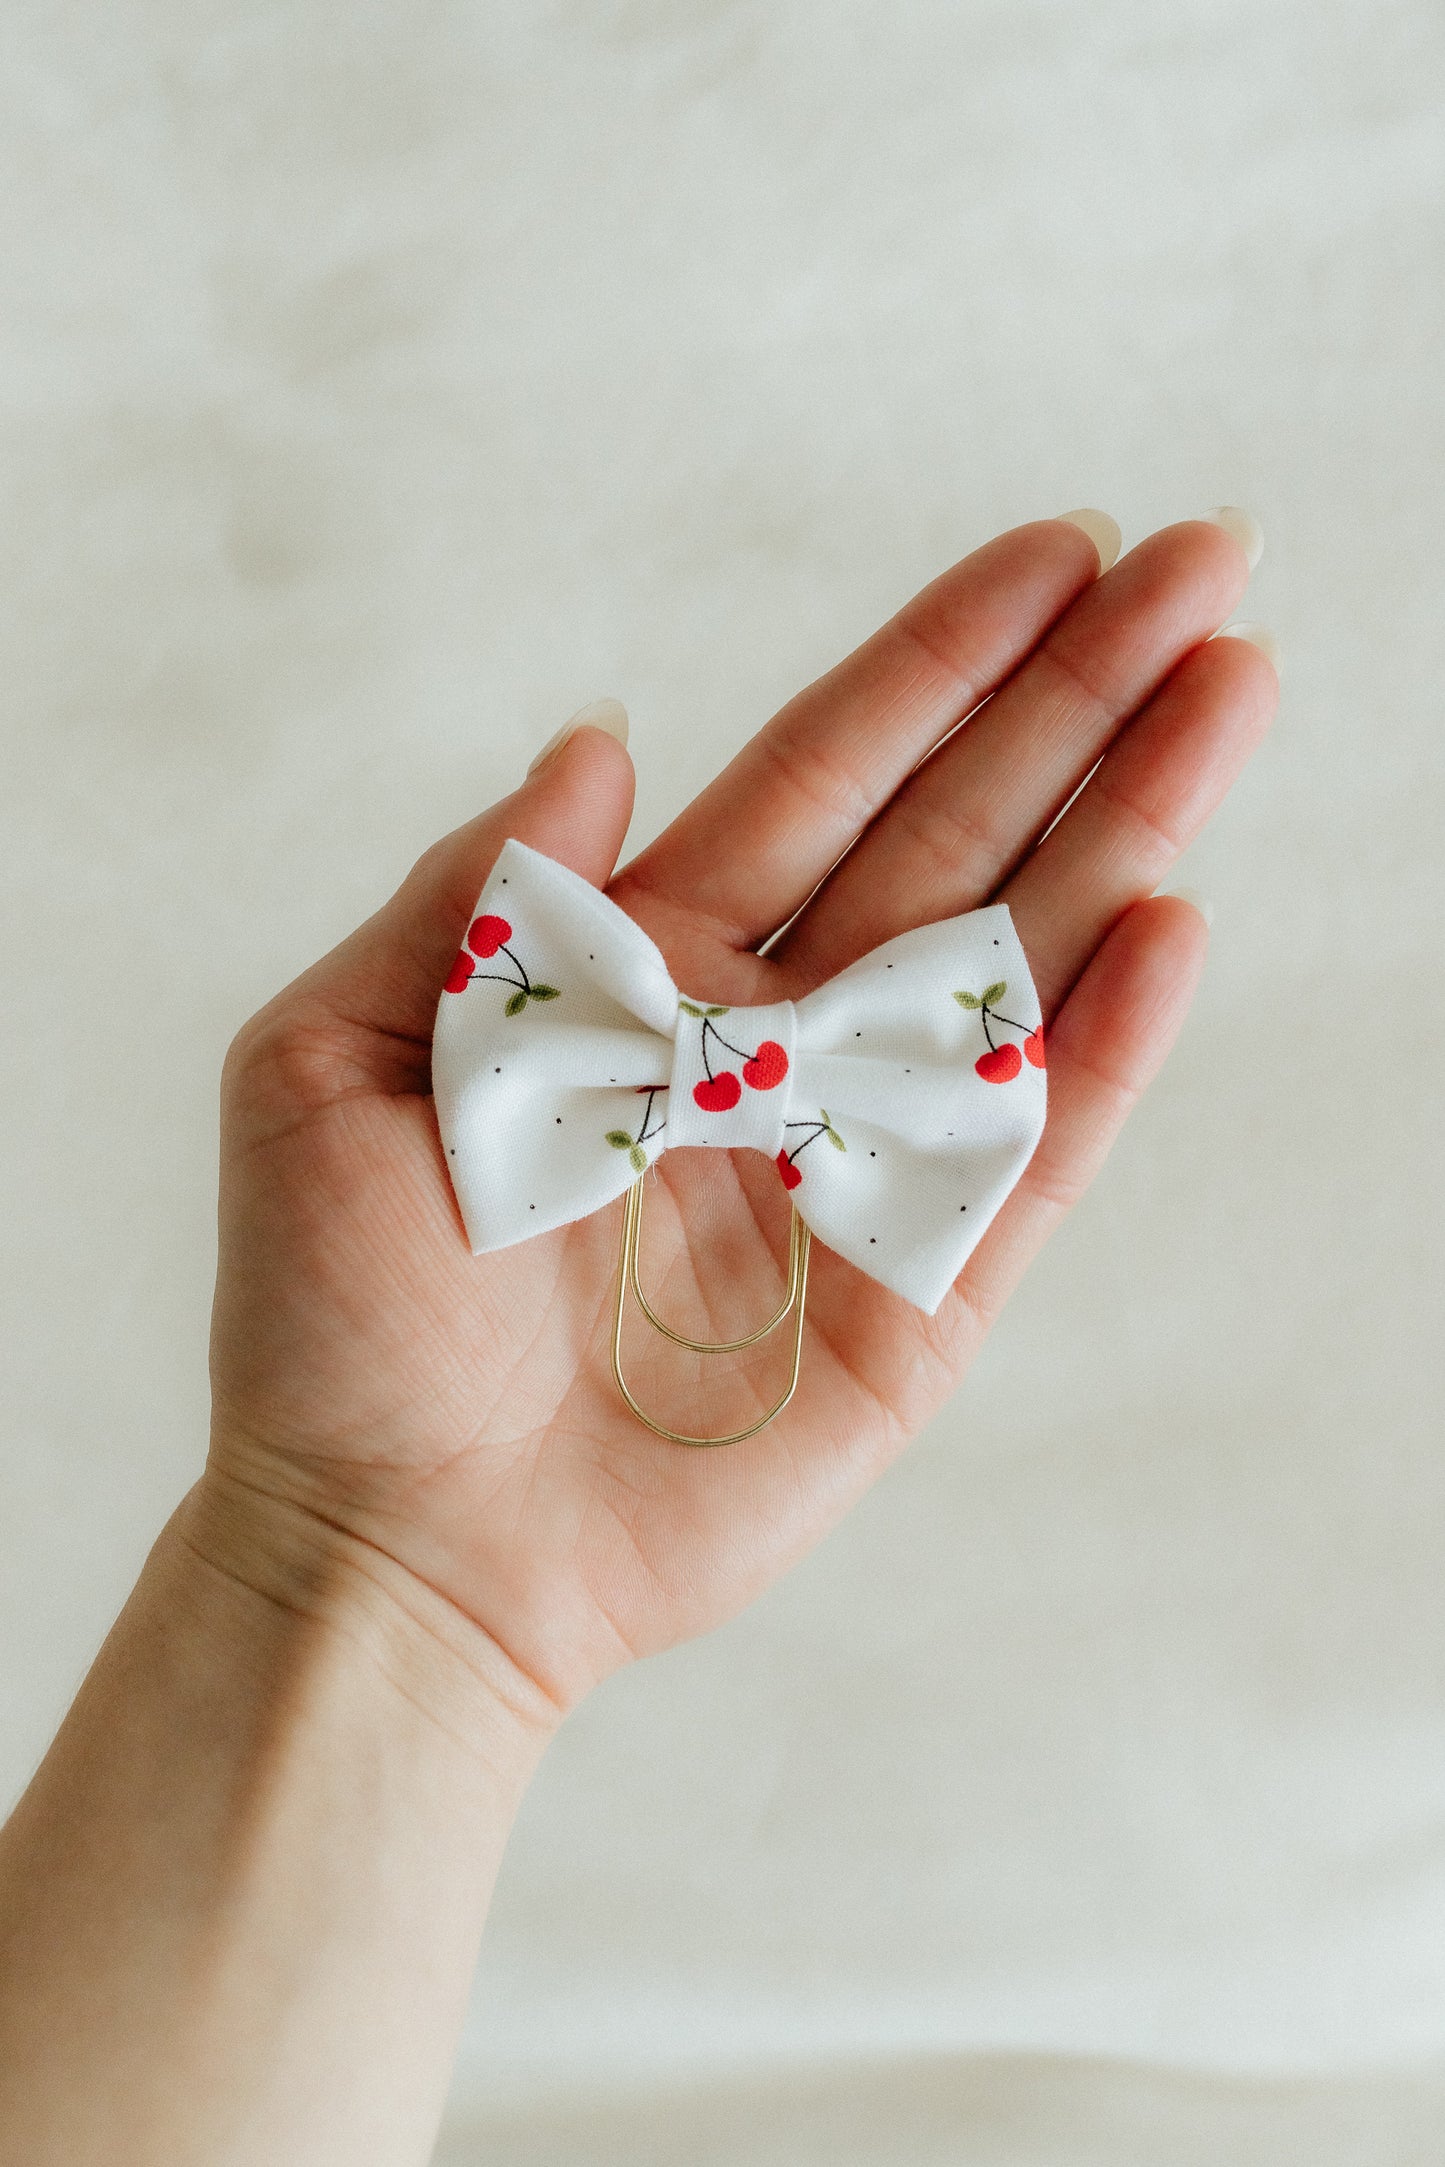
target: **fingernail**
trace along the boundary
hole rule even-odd
[[[1067,523],[1075,524],[1094,543],[1098,555],[1100,574],[1106,571],[1117,561],[1122,541],[1121,530],[1117,522],[1105,512],[1092,508],[1080,508],[1059,516]]]
[[[556,753],[577,729],[586,726],[599,729],[613,736],[624,746],[628,743],[628,717],[624,705],[614,698],[604,697],[583,706],[553,734],[531,761],[526,773],[531,774]]]
[[[1191,887],[1181,886],[1166,892],[1187,903],[1199,913],[1207,926],[1212,926],[1214,915],[1214,907],[1212,901],[1200,891]]]
[[[1264,534],[1260,523],[1245,509],[1235,506],[1218,506],[1203,514],[1204,519],[1219,526],[1232,536],[1242,547],[1251,571],[1260,562],[1264,548]]]
[[[1221,638],[1227,637],[1242,640],[1254,645],[1268,658],[1278,672],[1280,665],[1280,653],[1278,644],[1268,627],[1259,622],[1242,621],[1224,626],[1214,637]]]

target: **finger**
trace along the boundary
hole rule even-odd
[[[1214,633],[1233,609],[1249,578],[1248,560],[1238,541],[1216,524],[1194,520],[1151,535],[1075,601],[1032,655],[982,710],[920,767],[836,870],[780,946],[779,956],[804,984],[821,981],[894,934],[974,907],[992,893],[1066,803],[1120,727],[1191,649]]]
[[[1191,653],[1150,703],[1120,736],[1074,802],[1001,893],[1013,914],[1046,1016],[1052,1013],[1119,915],[1155,888],[1220,803],[1267,730],[1277,704],[1278,682],[1273,666],[1259,648],[1240,638],[1213,640]]]
[[[596,727],[578,729],[509,796],[428,848],[387,904],[263,1009],[247,1029],[254,1035],[303,1024],[331,1089],[365,1087],[396,1092],[429,1090],[431,1036],[442,985],[460,947],[478,895],[505,840],[526,842],[601,887],[611,874],[631,815],[634,781],[631,759],[615,737]]]
[[[1008,674],[1098,571],[1097,547],[1080,529],[1061,519],[1019,527],[976,551],[926,588],[850,657],[791,701],[664,833],[622,871],[611,893],[666,946],[669,918],[709,920],[725,944],[744,949],[757,945],[787,920],[925,753]]]
[[[973,1331],[986,1330],[1049,1235],[1097,1175],[1129,1112],[1162,1064],[1190,1006],[1208,947],[1204,920],[1190,904],[1174,897],[1161,897],[1137,904],[1114,928],[1057,1017],[1048,1040],[1048,1117],[1040,1144],[1020,1181],[965,1268],[954,1293]]]

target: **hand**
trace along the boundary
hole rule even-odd
[[[834,1524],[956,1386],[1031,1257],[1089,1181],[1180,1027],[1204,956],[1205,925],[1189,904],[1151,893],[1223,796],[1272,717],[1277,689],[1269,660],[1251,643],[1210,639],[1244,591],[1248,564],[1220,527],[1195,521],[1155,534],[1100,579],[1093,542],[1054,519],[1008,532],[944,574],[853,655],[787,705],[655,843],[614,873],[632,804],[632,767],[610,735],[582,727],[507,799],[429,849],[386,907],[252,1019],[233,1045],[224,1072],[220,1266],[213,1328],[214,1438],[205,1486],[226,1511],[274,1528],[278,1513],[441,1593],[504,1654],[523,1692],[562,1712],[620,1663],[698,1633],[736,1612]],[[497,850],[514,835],[608,890],[657,942],[684,990],[732,1004],[795,998],[899,931],[1000,899],[1010,904],[1042,1001],[1050,1052],[1048,1125],[1034,1161],[932,1320],[815,1245],[802,1384],[788,1412],[754,1438],[714,1453],[669,1444],[639,1425],[617,1398],[607,1352],[619,1209],[480,1259],[467,1251],[429,1100],[429,1042],[439,993]],[[675,1316],[717,1282],[716,1236],[689,1244],[695,1153],[666,1157],[650,1186],[645,1269]],[[733,1187],[737,1217],[784,1229],[787,1200],[758,1154],[707,1154],[707,1179]],[[760,1408],[776,1387],[777,1351],[748,1368]],[[757,1253],[742,1269],[762,1315],[770,1269]]]

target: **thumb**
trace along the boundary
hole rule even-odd
[[[341,1089],[364,1081],[383,1091],[428,1091],[430,1046],[437,1003],[485,881],[505,840],[515,838],[555,859],[599,887],[611,877],[631,817],[635,782],[631,760],[616,736],[593,724],[580,724],[546,752],[516,791],[428,848],[387,903],[275,999],[253,1023],[303,1022],[306,1032],[332,1041]]]

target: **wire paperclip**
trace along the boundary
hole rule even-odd
[[[701,1341],[676,1331],[657,1315],[641,1287],[639,1261],[645,1174],[633,1183],[626,1194],[619,1257],[611,1352],[613,1374],[622,1398],[636,1417],[654,1433],[676,1444],[701,1447],[735,1444],[757,1433],[780,1414],[794,1395],[799,1380],[811,1234],[794,1207],[790,1227],[788,1274],[783,1300],[771,1318],[751,1333],[725,1341]],[[624,1377],[621,1354],[622,1331],[629,1288],[647,1321],[660,1333],[681,1347],[702,1354],[729,1353],[755,1345],[774,1331],[792,1312],[795,1316],[790,1373],[784,1391],[774,1405],[757,1420],[734,1432],[716,1436],[689,1435],[672,1429],[652,1417],[638,1403]]]

